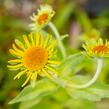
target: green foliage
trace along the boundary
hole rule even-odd
[[[37,4],[36,8],[39,4],[39,1],[33,0],[28,5],[28,1],[16,0],[10,0],[7,5],[6,0],[2,0],[0,7],[0,109],[18,109],[16,108],[23,109],[98,109],[97,105],[105,107],[105,99],[108,104],[109,100],[109,93],[109,85],[105,85],[109,83],[109,67],[108,69],[109,62],[108,57],[104,62],[104,66],[99,79],[96,83],[89,87],[84,89],[78,89],[70,87],[63,87],[59,84],[57,84],[46,78],[42,79],[38,79],[35,84],[36,85],[33,89],[30,84],[22,90],[21,87],[24,78],[15,81],[13,78],[17,72],[13,72],[8,70],[6,66],[7,66],[7,61],[11,58],[9,54],[9,49],[14,41],[15,38],[21,39],[22,34],[30,32],[28,25],[29,18],[26,17],[31,13],[23,11],[30,9],[34,10],[34,6],[31,7],[31,4]],[[82,41],[78,41],[78,46],[74,47],[69,47],[69,39],[71,40],[73,36],[69,31],[73,31],[79,33],[90,32],[91,29],[96,28],[98,29],[103,38],[109,39],[108,34],[109,36],[108,26],[109,28],[109,11],[102,12],[98,15],[94,15],[89,16],[90,13],[87,12],[81,8],[79,1],[67,0],[41,0],[40,2],[53,5],[53,6],[56,11],[53,21],[58,29],[60,33],[67,33],[70,35],[60,35],[65,47],[67,54],[68,54],[66,59],[62,61],[62,54],[58,46],[57,54],[56,58],[61,61],[61,64],[56,68],[59,73],[58,77],[65,83],[74,85],[76,84],[81,85],[88,82],[94,74],[96,66],[95,60],[88,57],[82,53],[80,53]],[[72,22],[79,25],[73,25],[74,27],[79,26],[79,28],[72,28]],[[42,30],[44,34],[49,33],[46,27],[46,32]],[[83,74],[85,76],[79,76]],[[19,11],[20,7],[22,9]],[[10,101],[13,97],[14,99]],[[109,107],[107,104],[107,109]],[[54,36],[53,38],[55,38],[55,34]],[[14,6],[15,3],[15,8]],[[19,106],[20,103],[20,108]]]
[[[79,71],[79,69],[81,69],[85,64],[85,63],[88,59],[86,56],[81,53],[77,53],[69,56],[64,60],[62,62],[59,66],[58,68],[59,70],[59,75],[61,78],[63,77],[72,76],[70,75],[74,74],[75,71]]]
[[[69,94],[69,96],[70,94],[72,98],[79,99],[84,99],[94,101],[99,101],[104,98],[109,98],[109,85],[104,84],[99,82],[96,82],[96,83],[89,87],[84,89],[79,89],[69,88],[71,87],[67,88],[67,90]],[[82,85],[81,84],[87,83],[87,81],[91,80],[86,76],[87,77],[83,76],[74,76],[76,77],[72,77],[68,83],[69,84],[73,84],[71,85],[76,84]]]
[[[69,18],[71,14],[74,7],[74,4],[73,3],[69,3],[69,4],[62,6],[63,10],[61,10],[56,13],[56,17],[54,21],[56,25],[57,28],[60,29],[62,28]]]
[[[67,100],[67,99],[71,99],[71,98],[79,100],[82,99],[92,101],[99,101],[104,98],[108,98],[109,96],[109,85],[106,85],[99,82],[97,82],[93,85],[87,88],[83,89],[76,89],[72,87],[67,87],[61,88],[60,84],[58,85],[57,85],[53,82],[48,79],[44,79],[37,81],[35,87],[33,88],[30,86],[28,86],[22,90],[22,92],[9,103],[11,104],[19,102],[23,102],[20,108],[23,109],[25,107],[26,109],[30,109],[28,108],[31,107],[37,104],[46,97],[51,95],[52,96],[57,100],[61,102],[63,102]],[[64,84],[66,80],[67,85],[68,84],[76,84],[80,85],[86,83],[90,80],[90,78],[86,76],[77,76],[71,75],[72,71],[78,68],[77,66],[82,66],[83,64],[88,58],[81,53],[77,53],[77,54],[70,56],[65,60],[62,63],[58,68],[60,72],[60,75],[62,75],[61,79],[62,78]],[[62,99],[62,96],[60,99],[61,94],[64,95],[66,95],[66,97]],[[65,77],[63,80],[62,76],[63,77]],[[58,92],[56,95],[56,91]],[[64,68],[62,67],[63,65],[64,67]],[[27,106],[26,104],[27,102]]]
[[[19,102],[26,101],[34,99],[37,99],[37,101],[39,97],[39,101],[41,97],[44,96],[48,95],[49,94],[53,91],[55,91],[57,87],[55,87],[57,86],[48,79],[44,79],[42,80],[38,80],[40,81],[36,82],[36,84],[34,88],[33,89],[30,85],[24,88],[24,90],[22,90],[22,92],[15,98],[11,101],[8,103],[11,104]]]
[[[90,32],[91,28],[92,30],[92,25],[90,21],[90,20],[86,14],[87,13],[83,13],[85,12],[81,10],[82,9],[77,8],[77,12],[75,12],[77,18],[81,25],[84,29],[85,32]]]

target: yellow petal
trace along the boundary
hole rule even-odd
[[[33,37],[33,34],[32,33],[29,35],[32,43],[32,46],[36,45],[35,44]]]
[[[19,79],[24,73],[25,75],[25,73],[27,70],[28,69],[24,70],[18,73],[14,78],[14,79],[18,78]]]
[[[30,48],[30,44],[29,40],[28,40],[26,35],[23,35],[23,38],[28,48],[29,46]]]
[[[40,34],[41,38],[40,36],[41,40],[40,47],[43,47],[44,43],[44,38],[42,34],[40,32]]]
[[[36,46],[39,46],[39,40],[40,36],[38,32],[36,34]]]
[[[103,45],[103,40],[100,38],[98,41],[98,45]]]
[[[57,41],[55,40],[47,49],[48,51],[56,46]]]
[[[14,66],[10,65],[6,66],[11,69],[17,69],[18,67],[18,69],[22,67],[23,66],[22,62],[21,64],[13,65]]]
[[[11,49],[8,51],[12,54],[17,55],[15,56],[20,56],[21,58],[22,54],[19,54],[21,53],[14,51],[16,50]]]
[[[106,38],[105,42],[105,46],[108,46],[108,40]]]
[[[46,42],[45,40],[44,48],[46,48],[48,44],[50,39],[50,35],[47,35]]]
[[[23,54],[23,51],[19,50],[15,45],[14,43],[12,46],[15,51],[20,53]]]
[[[45,65],[45,69],[46,68],[56,74],[58,73],[56,70],[51,67],[50,67],[47,65]]]
[[[23,84],[22,87],[23,87],[27,84],[30,79],[32,74],[30,73],[26,80]]]
[[[25,50],[24,44],[20,41],[16,39],[15,42],[21,49]]]
[[[50,48],[52,49],[49,49],[48,54],[51,55],[53,54],[54,48]]]
[[[36,79],[37,81],[37,72],[34,72],[31,77],[31,79],[35,81]]]
[[[48,78],[54,80],[52,76],[44,69],[42,69],[42,70]]]
[[[15,59],[13,60],[9,60],[8,63],[12,64],[15,63],[19,63],[23,61],[20,59]]]
[[[56,65],[61,63],[59,61],[49,60],[48,59],[48,63],[52,64],[56,64]]]
[[[38,70],[38,74],[42,77],[45,77],[45,75],[42,70],[42,68],[39,72]]]
[[[36,15],[34,13],[32,17],[31,15],[30,18],[33,22],[34,21],[36,20]]]

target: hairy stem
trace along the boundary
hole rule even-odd
[[[89,87],[90,86],[95,83],[98,78],[100,73],[102,69],[103,64],[103,60],[102,59],[98,59],[97,62],[97,68],[95,74],[91,80],[87,83],[82,85],[77,85],[67,84],[68,87],[76,88],[80,89]]]
[[[64,59],[66,56],[66,54],[64,46],[61,40],[61,38],[58,31],[55,26],[52,22],[48,22],[50,23],[48,24],[50,28],[51,28],[55,35],[58,41],[60,49],[62,53]]]
[[[102,69],[103,64],[103,60],[101,59],[97,59],[97,68],[95,74],[91,80],[85,84],[81,85],[76,85],[65,83],[61,80],[55,76],[51,75],[56,83],[62,86],[63,87],[69,87],[79,89],[81,89],[89,87],[97,81],[95,80],[97,80]]]

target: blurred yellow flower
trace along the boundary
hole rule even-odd
[[[85,41],[88,41],[92,43],[99,39],[100,37],[100,32],[95,29],[93,29],[89,32],[86,32],[81,35],[81,39]]]
[[[59,62],[54,60],[53,59],[54,55],[54,50],[57,41],[55,40],[50,44],[49,45],[50,35],[47,35],[46,39],[44,42],[44,38],[42,34],[38,32],[35,35],[35,37],[32,33],[30,34],[28,39],[26,35],[23,35],[23,38],[25,43],[20,42],[22,41],[16,40],[15,41],[16,44],[13,44],[13,48],[11,50],[10,48],[10,53],[14,55],[16,58],[16,59],[8,61],[9,65],[8,66],[10,70],[21,70],[14,78],[14,79],[19,78],[24,74],[26,74],[27,78],[22,87],[26,85],[31,78],[31,80],[35,80],[37,79],[37,75],[40,75],[41,77],[46,76],[50,78],[51,78],[51,74],[57,74],[57,72],[53,67],[52,65],[59,64]]]
[[[55,12],[53,10],[51,6],[47,5],[41,5],[39,10],[38,8],[38,13],[36,14],[32,14],[34,15],[29,18],[34,22],[31,24],[30,25],[31,29],[36,30],[40,29],[46,26],[54,15]]]
[[[100,37],[97,41],[96,39],[96,42],[92,44],[93,43],[87,43],[84,45],[83,46],[83,47],[86,51],[89,56],[96,57],[109,57],[109,43],[106,39],[104,43],[103,41]]]

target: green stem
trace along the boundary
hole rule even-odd
[[[102,69],[103,64],[103,60],[102,59],[98,59],[97,62],[97,68],[95,74],[91,80],[85,84],[81,85],[75,85],[67,83],[65,83],[61,80],[59,78],[55,77],[52,75],[53,78],[55,82],[59,84],[64,87],[68,87],[72,88],[81,89],[89,87],[96,82],[99,76]]]
[[[58,31],[55,26],[52,22],[48,22],[50,23],[48,24],[50,28],[51,28],[55,35],[58,41],[60,49],[62,53],[64,60],[66,58],[66,54],[64,46],[61,40],[61,38]]]
[[[94,76],[93,77],[88,83],[81,85],[76,85],[68,84],[67,86],[69,87],[76,88],[80,89],[89,87],[90,86],[96,82],[102,69],[103,64],[103,60],[102,59],[98,59],[97,62],[97,69]]]

